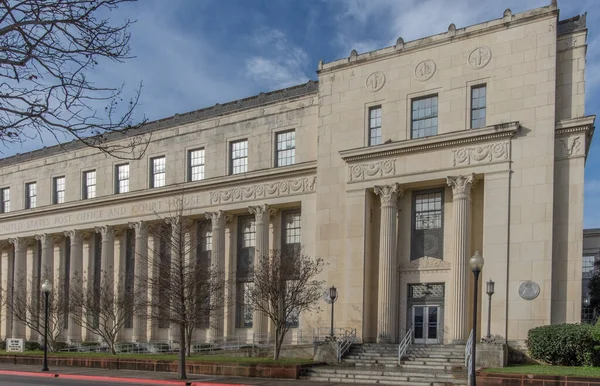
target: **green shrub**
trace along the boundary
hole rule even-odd
[[[592,366],[599,363],[598,347],[600,340],[596,341],[595,336],[600,337],[600,332],[595,331],[596,327],[586,324],[561,324],[537,327],[529,330],[526,342],[530,355],[533,359],[542,361],[552,365],[571,366]]]
[[[0,342],[0,350],[4,351],[5,349],[6,351],[6,341],[2,340]]]
[[[26,341],[25,344],[25,351],[36,351],[40,350],[40,343],[36,341]]]

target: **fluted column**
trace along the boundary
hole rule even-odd
[[[6,289],[5,297],[1,303],[1,317],[0,321],[1,327],[0,337],[4,339],[12,337],[12,329],[13,313],[11,306],[13,298],[11,289],[14,284],[13,276],[14,272],[14,267],[13,252],[9,245],[10,244],[2,244],[1,248],[1,263],[0,268],[2,280],[0,284],[2,288]]]
[[[467,290],[468,282],[468,267],[470,244],[470,231],[471,213],[470,208],[471,204],[470,195],[471,189],[474,182],[474,175],[447,177],[448,186],[452,187],[453,193],[454,246],[455,260],[452,271],[453,302],[454,306],[452,329],[452,337],[455,342],[464,342],[467,338],[467,306],[468,294]]]
[[[43,283],[47,278],[51,283],[53,280],[53,267],[54,263],[53,258],[54,248],[53,237],[48,234],[35,235],[37,240],[41,243],[41,258],[40,262],[41,266],[40,275],[41,273],[40,282]]]
[[[134,292],[133,297],[134,301],[139,301],[143,303],[147,300],[147,284],[141,279],[147,276],[142,274],[142,270],[148,269],[148,232],[147,223],[143,221],[129,223],[130,228],[135,229],[135,246],[134,283]],[[146,317],[136,312],[133,316],[133,327],[132,340],[136,342],[147,340],[146,327]]]
[[[76,230],[65,231],[65,235],[70,238],[70,251],[69,292],[83,291],[82,285],[83,271],[83,245],[81,232]],[[81,327],[75,323],[74,314],[84,312],[80,309],[69,309],[69,319],[67,339],[68,342],[81,342]]]
[[[183,245],[184,241],[184,233],[182,227],[182,220],[181,216],[174,216],[166,219],[166,223],[171,226],[171,241],[170,245],[171,251],[171,286],[180,281],[179,279],[172,277],[177,274],[177,269],[175,267],[182,263],[183,255],[185,249]],[[171,322],[168,333],[168,339],[171,341],[179,341],[180,332],[178,326]],[[175,305],[170,307],[171,311],[174,309],[179,309],[179,307]],[[176,299],[170,299],[171,302],[178,300]]]
[[[30,328],[30,325],[39,323],[40,312],[37,306],[40,299],[39,267],[40,261],[40,256],[36,239],[27,239],[26,244],[26,254],[27,258],[26,267],[26,279],[22,284],[26,285],[27,301],[28,306],[27,313],[27,321],[25,328],[26,340],[38,340],[38,332]]]
[[[378,343],[396,343],[398,330],[398,282],[399,278],[397,258],[397,204],[398,198],[402,196],[403,191],[397,184],[382,186],[374,186],[375,193],[380,196],[381,206],[381,217],[379,254],[378,309],[377,339]]]
[[[225,224],[232,219],[222,210],[216,212],[206,213],[206,218],[211,221],[212,242],[211,259],[212,269],[219,274],[219,280],[225,280]],[[210,327],[213,331],[213,337],[221,337],[224,333],[224,321],[225,303],[221,309],[211,306]],[[218,304],[219,300],[216,295],[215,298],[210,300],[211,304]]]
[[[26,262],[27,254],[27,244],[24,238],[19,237],[8,240],[13,244],[14,250],[14,266],[13,297],[14,307],[25,307],[27,296],[27,282],[32,279],[27,277],[27,266]],[[12,333],[12,337],[25,339],[25,324],[21,321],[14,317],[13,316]],[[25,315],[28,310],[21,309],[17,312],[21,315]]]
[[[249,207],[249,212],[255,215],[255,225],[256,233],[254,267],[255,271],[259,268],[264,260],[269,258],[269,230],[268,232],[270,210],[268,204],[264,204],[259,206],[253,206]],[[256,338],[262,339],[268,330],[268,318],[265,313],[255,309],[253,313],[253,332]]]

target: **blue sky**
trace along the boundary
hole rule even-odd
[[[304,82],[317,78],[315,73],[319,59],[329,61],[348,56],[352,49],[362,52],[391,45],[401,36],[407,41],[446,31],[451,22],[458,28],[501,17],[504,10],[509,7],[514,13],[550,4],[550,0],[170,0],[142,0],[136,3],[126,4],[110,15],[117,20],[128,18],[138,20],[131,28],[131,47],[134,58],[124,63],[103,63],[92,76],[100,84],[118,85],[124,83],[130,95],[141,80],[144,86],[137,114],[152,120]],[[600,112],[600,0],[558,0],[562,20],[587,11],[589,32],[586,82],[587,92],[586,115]],[[600,140],[596,134],[586,165],[585,207],[585,227],[600,227]],[[5,156],[55,144],[51,141],[27,141],[23,146],[2,150]]]

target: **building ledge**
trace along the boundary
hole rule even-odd
[[[348,162],[389,156],[442,148],[500,138],[513,136],[518,131],[520,126],[519,122],[511,122],[492,126],[488,126],[481,129],[463,130],[425,138],[405,140],[379,145],[339,151],[341,158]]]

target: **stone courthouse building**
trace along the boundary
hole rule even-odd
[[[227,336],[268,332],[269,326],[256,324],[245,303],[246,278],[236,276],[237,261],[248,255],[299,244],[308,255],[322,257],[328,264],[321,276],[328,286],[337,286],[339,297],[335,305],[335,327],[354,328],[364,341],[396,342],[410,328],[417,343],[464,341],[470,333],[474,278],[467,262],[478,249],[485,260],[480,283],[492,279],[496,289],[491,301],[491,334],[522,343],[531,327],[553,323],[576,322],[581,320],[584,168],[596,117],[585,113],[586,15],[560,21],[556,3],[515,15],[508,9],[499,18],[463,28],[450,25],[447,32],[408,42],[398,39],[396,45],[318,65],[319,80],[147,123],[135,134],[152,140],[141,160],[117,160],[76,143],[50,147],[0,160],[0,215],[1,281],[4,289],[26,285],[36,292],[41,272],[49,270],[63,276],[112,268],[120,275],[149,268],[135,265],[133,254],[157,249],[150,228],[169,212],[169,203],[184,194],[186,215],[192,222],[189,231],[236,282],[234,304],[225,311],[219,334]],[[171,339],[169,324],[159,323],[127,324],[121,339],[125,341],[154,341]],[[1,311],[0,337],[36,337],[14,318],[5,303]],[[329,325],[330,312],[323,300],[320,313],[301,314],[295,326],[305,331]],[[75,342],[91,338],[70,322],[63,337]],[[486,326],[488,301],[483,284],[478,299],[481,325]],[[209,339],[214,332],[198,328],[196,339]],[[15,280],[21,272],[29,281]]]

